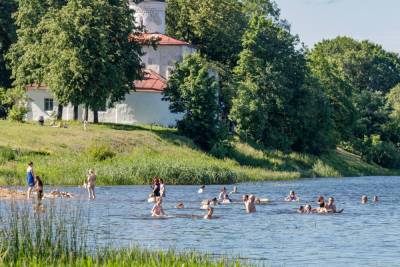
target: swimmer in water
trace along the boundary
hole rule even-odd
[[[224,189],[221,189],[218,199],[219,200],[223,200],[224,197],[227,193],[227,191],[225,187],[222,188]]]
[[[210,207],[211,201],[212,200],[206,200],[202,202],[202,204],[201,209],[206,210]]]
[[[361,204],[367,204],[368,200],[368,197],[365,195],[364,194],[361,198]]]
[[[329,197],[328,202],[325,207],[327,213],[335,213],[337,212],[336,207],[336,205],[334,203],[334,199],[333,197]]]
[[[232,202],[231,199],[230,199],[228,194],[225,194],[223,197],[222,204],[228,204]]]
[[[210,207],[207,209],[207,213],[204,217],[204,219],[212,219],[213,213],[213,209],[214,208]]]
[[[238,193],[237,188],[237,186],[234,186],[233,189],[229,194],[237,194]]]
[[[210,203],[210,205],[217,206],[218,204],[218,199],[217,198],[213,198]]]
[[[378,196],[374,196],[373,201],[374,203],[379,202],[379,200]]]
[[[319,196],[318,201],[317,200],[319,207],[320,208],[325,208],[324,196],[323,198],[323,196]]]
[[[305,211],[304,206],[301,205],[297,210],[297,212],[303,214]]]
[[[205,185],[201,185],[198,191],[198,194],[200,194],[204,193],[205,187]]]
[[[299,201],[299,199],[295,193],[294,191],[290,191],[290,193],[285,199],[285,201],[289,201],[287,202],[294,201]]]
[[[156,204],[153,207],[151,211],[152,213],[152,217],[156,217],[165,216],[165,213],[162,206],[162,199],[163,198],[159,197],[158,196]]]
[[[179,202],[176,207],[178,209],[184,209],[184,204],[181,202]]]
[[[243,195],[243,199],[245,206],[247,214],[248,213],[252,213],[256,212],[255,203],[255,196],[253,195],[247,196],[249,195],[245,195],[244,197]]]

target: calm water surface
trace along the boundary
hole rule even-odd
[[[210,220],[172,217],[177,214],[194,215],[202,215],[206,213],[199,209],[201,200],[218,196],[220,186],[207,186],[204,194],[197,194],[198,186],[167,186],[167,195],[164,201],[165,212],[173,218],[167,219],[152,219],[150,215],[152,204],[147,203],[146,198],[150,190],[149,186],[98,187],[96,192],[98,197],[95,201],[68,201],[73,205],[81,205],[89,208],[91,231],[99,244],[112,242],[116,246],[129,246],[135,244],[152,249],[163,249],[174,248],[178,250],[194,250],[207,252],[216,255],[228,255],[248,259],[258,265],[287,266],[389,266],[400,266],[400,212],[396,207],[400,200],[399,190],[400,186],[400,177],[361,177],[357,178],[326,179],[309,179],[285,182],[246,183],[237,185],[239,194],[233,195],[233,199],[239,201],[242,194],[246,193],[268,198],[272,201],[269,205],[258,205],[256,214],[246,214],[242,203],[222,205],[215,208],[214,213],[220,219]],[[313,207],[318,206],[315,202],[318,195],[334,196],[338,208],[344,208],[343,214],[325,215],[302,215],[296,213],[296,208],[301,204],[311,203]],[[282,200],[290,190],[295,190],[301,198],[301,203],[286,203]],[[371,200],[374,195],[380,196],[380,203],[360,205],[360,196],[365,193]],[[86,192],[76,188],[62,188],[65,190],[86,196]],[[175,207],[179,201],[185,202],[185,209],[178,211]],[[233,186],[227,186],[229,191]]]

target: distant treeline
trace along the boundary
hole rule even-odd
[[[292,150],[316,154],[323,153],[339,146],[386,167],[400,168],[400,59],[398,54],[385,51],[380,45],[367,41],[360,41],[347,37],[340,37],[330,40],[323,40],[310,50],[303,46],[299,37],[291,33],[290,26],[280,15],[280,10],[272,0],[167,0],[167,34],[195,45],[199,51],[176,66],[164,95],[164,99],[171,101],[171,111],[186,114],[178,124],[179,132],[193,139],[200,147],[220,157],[229,150],[230,140],[234,134],[247,141],[257,142],[265,147],[288,151]],[[125,1],[75,0],[50,0],[20,1],[18,9],[16,0],[6,0],[0,2],[0,86],[9,88],[12,83],[20,87],[27,83],[42,82],[49,84],[60,103],[85,104],[95,111],[121,100],[130,89],[126,85],[129,80],[140,78],[142,67],[138,59],[142,53],[140,45],[131,40],[127,42],[126,34],[139,31],[132,23]],[[7,111],[16,101],[2,101],[0,93],[0,105]],[[6,60],[10,69],[4,68]]]

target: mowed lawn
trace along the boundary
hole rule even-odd
[[[256,144],[250,144],[234,140],[232,149],[227,152],[225,158],[220,159],[202,151],[188,139],[177,134],[176,130],[154,126],[131,126],[106,124],[90,125],[85,132],[81,123],[69,123],[67,128],[53,128],[49,126],[42,126],[32,123],[16,123],[0,120],[0,185],[21,185],[25,183],[25,171],[28,161],[34,161],[36,174],[42,176],[46,184],[61,185],[75,185],[83,183],[88,169],[94,169],[98,175],[98,184],[109,185],[146,184],[156,175],[165,179],[168,184],[218,184],[281,179],[293,179],[305,177],[319,177],[398,174],[397,170],[387,170],[376,165],[363,162],[359,157],[339,149],[318,157],[299,153],[285,153],[280,151],[264,149]]]

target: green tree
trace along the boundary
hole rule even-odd
[[[241,50],[241,45],[240,41],[246,25],[246,20],[243,14],[243,7],[241,2],[237,0],[201,0],[197,1],[187,0],[168,0],[166,19],[167,29],[167,34],[179,39],[184,40],[198,47],[201,54],[210,60],[215,61],[234,66],[237,60],[237,57]]]
[[[287,28],[282,26],[271,18],[267,18],[262,14],[256,14],[250,21],[249,26],[242,40],[243,50],[240,54],[238,65],[235,69],[235,74],[237,82],[237,94],[233,101],[231,118],[236,125],[237,133],[260,142],[267,146],[282,149],[288,149],[293,145],[295,138],[293,128],[293,119],[297,109],[292,105],[294,96],[302,86],[305,74],[306,64],[302,49],[297,49],[299,42],[297,37],[290,34]]]
[[[194,54],[187,57],[179,64],[173,72],[164,93],[164,100],[170,101],[170,110],[175,113],[179,113],[183,114],[183,118],[177,124],[179,132],[189,137],[202,148],[206,150],[210,150],[226,137],[226,122],[223,118],[223,109],[221,105],[220,99],[222,99],[221,92],[218,81],[218,73],[213,66],[198,54]]]
[[[4,87],[7,88],[11,87],[11,73],[6,67],[6,62],[4,56],[8,50],[12,43],[16,42],[16,30],[15,23],[12,17],[12,14],[17,11],[17,4],[16,0],[2,0],[0,3],[0,87]]]
[[[20,24],[22,40],[15,48],[11,57],[14,59],[15,76],[21,78],[16,79],[19,83],[40,82],[47,84],[59,102],[64,105],[70,103],[75,105],[82,104],[94,110],[94,122],[98,122],[97,110],[113,105],[117,101],[123,100],[125,96],[132,88],[132,81],[141,78],[142,72],[142,67],[140,59],[142,52],[140,44],[128,36],[136,32],[131,11],[123,0],[70,0],[65,4],[50,8],[46,5],[40,18],[31,23],[31,29],[25,29],[25,24]],[[23,41],[26,36],[25,31],[36,33],[38,41],[33,44]],[[21,55],[27,64],[20,64],[15,57]],[[25,11],[19,11],[22,16],[30,10],[29,4]],[[26,43],[28,50],[24,49]]]

